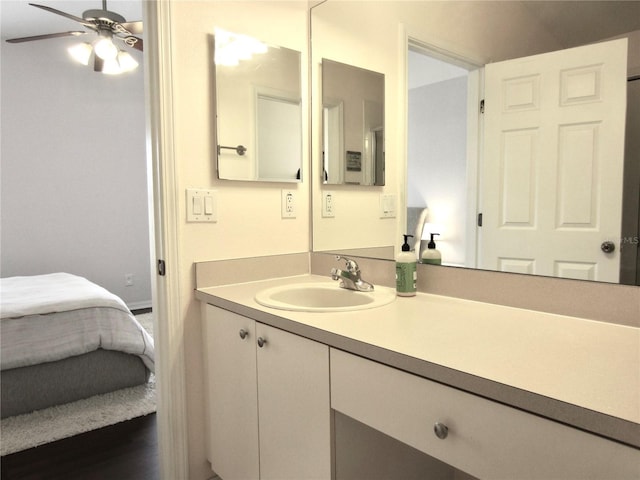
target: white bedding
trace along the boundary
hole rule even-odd
[[[103,288],[81,277],[65,273],[55,273],[46,275],[0,278],[0,362],[2,370],[33,365],[62,359],[90,352],[100,348],[138,355],[150,371],[154,372],[154,349],[153,340],[137,321],[120,298]]]

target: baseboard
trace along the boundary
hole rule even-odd
[[[150,309],[152,306],[152,301],[150,300],[146,300],[148,301],[134,302],[127,303],[127,307],[132,311],[137,310]]]

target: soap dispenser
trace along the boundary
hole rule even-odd
[[[441,252],[436,248],[436,244],[434,240],[434,236],[440,233],[430,233],[431,237],[427,248],[423,251],[421,259],[421,263],[426,264],[441,264]]]
[[[409,244],[408,243],[408,237],[413,237],[412,235],[404,234],[404,242],[401,248],[401,252],[396,256],[396,290],[398,296],[416,296],[416,281],[417,277],[416,272],[416,257],[415,252],[411,253]]]

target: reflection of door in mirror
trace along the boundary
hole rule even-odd
[[[278,46],[268,45],[248,36],[217,29],[214,36],[215,62],[217,163],[218,178],[228,180],[286,182],[299,182],[301,178],[302,154],[301,52]],[[244,148],[237,149],[238,144]]]
[[[362,184],[367,185],[384,185],[384,178],[376,178],[376,172],[381,161],[380,155],[384,150],[383,141],[384,123],[384,108],[382,103],[377,101],[365,100],[363,106],[363,127],[364,149],[364,157],[362,177]]]
[[[323,183],[328,184],[373,185],[384,185],[384,74],[329,60],[323,58],[322,63],[323,146]]]
[[[344,151],[343,102],[338,100],[326,98],[323,101],[323,175],[323,182],[330,184],[340,184],[344,183],[344,168],[342,168],[342,152]]]
[[[484,224],[480,229],[479,267],[496,270],[618,283],[620,274],[620,251],[624,149],[624,130],[626,98],[627,41],[623,39],[486,65],[485,86],[485,146],[482,171],[483,187],[480,197]],[[601,247],[607,240],[615,245],[614,251],[606,252]]]
[[[624,125],[626,64],[626,55],[622,40],[487,65],[484,96],[486,103],[483,138],[474,140],[474,129],[469,122],[477,114],[473,102],[469,102],[468,116],[464,111],[464,98],[473,82],[461,78],[458,92],[441,90],[433,95],[440,102],[426,103],[424,85],[409,91],[408,219],[415,218],[427,206],[430,224],[436,224],[443,234],[437,245],[443,256],[443,264],[468,266],[494,270],[613,282],[617,282],[620,274],[620,229],[623,150],[624,136],[619,126]],[[617,246],[613,252],[605,253],[600,246],[609,239]],[[503,66],[508,69],[504,75],[496,76],[491,72]],[[614,51],[602,54],[602,50],[612,43]],[[458,123],[449,133],[443,125],[455,125],[454,118]],[[476,141],[485,146],[480,157]],[[433,82],[433,91],[444,85]],[[467,136],[463,132],[467,117]],[[470,162],[464,162],[465,151]]]

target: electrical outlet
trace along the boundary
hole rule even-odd
[[[329,191],[325,191],[322,195],[322,217],[330,218],[335,216],[335,211],[334,204],[335,196],[334,192]]]
[[[125,286],[133,286],[134,284],[134,274],[130,273],[126,274],[125,275]]]
[[[281,190],[281,218],[296,218],[296,211],[295,196],[293,190]]]

